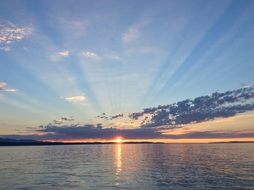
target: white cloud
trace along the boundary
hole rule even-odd
[[[31,27],[19,27],[10,22],[6,21],[0,20],[0,50],[6,51],[10,51],[10,45],[15,42],[19,41],[29,36],[31,36],[30,35],[32,31]]]
[[[64,99],[69,102],[80,103],[85,101],[86,100],[85,96],[81,95],[77,96],[65,97]]]
[[[99,56],[94,52],[89,51],[85,51],[81,53],[83,54],[82,55],[89,58],[94,58]]]
[[[60,51],[59,53],[58,51],[58,55],[62,57],[68,57],[70,53],[69,51]]]
[[[11,92],[17,92],[17,89],[12,88],[8,88],[7,83],[3,82],[0,81],[0,91]]]
[[[6,52],[10,51],[11,49],[12,48],[5,46],[7,47],[1,47],[0,45],[0,50],[2,50]]]
[[[134,41],[137,40],[140,35],[140,32],[138,28],[132,27],[128,29],[128,31],[123,34],[122,39],[124,43],[129,43]]]
[[[8,84],[4,82],[0,82],[0,90],[3,90],[7,85]]]
[[[50,60],[55,62],[59,61],[64,58],[68,58],[66,57],[70,56],[70,51],[66,50],[62,50],[64,51],[60,51],[54,54],[49,56],[49,58]]]
[[[13,89],[6,89],[3,91],[10,92],[17,92],[17,89],[11,88]]]
[[[126,44],[130,44],[140,39],[140,38],[143,34],[144,28],[145,27],[151,22],[148,20],[145,20],[138,22],[130,26],[127,30],[127,31],[122,34],[122,42]]]

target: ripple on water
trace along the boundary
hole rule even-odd
[[[254,148],[253,144],[181,144],[177,145],[169,144],[121,144],[119,145],[93,145],[51,146],[17,147],[0,147],[0,189],[110,189],[144,189],[148,190],[157,189],[162,189],[195,190],[200,189],[204,190],[213,189],[244,189],[253,189],[254,185]]]

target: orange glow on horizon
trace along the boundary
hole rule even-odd
[[[114,141],[115,142],[121,144],[119,143],[123,143],[123,138],[120,136],[119,136],[115,138]]]
[[[254,138],[222,138],[214,139],[216,138],[210,139],[123,139],[123,137],[119,136],[112,139],[71,139],[53,140],[46,140],[43,142],[55,142],[74,143],[97,143],[95,142],[103,143],[107,143],[111,142],[119,144],[123,143],[134,142],[144,142],[163,143],[203,143],[220,142],[239,141],[254,141]]]

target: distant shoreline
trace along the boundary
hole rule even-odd
[[[226,143],[254,143],[254,141],[230,141],[228,142],[211,142],[208,144],[213,144]]]
[[[107,144],[164,144],[166,143],[160,142],[124,142],[120,143],[114,142],[78,142],[74,143],[56,142],[46,142],[38,141],[36,142],[0,142],[0,146],[36,146],[53,145],[51,146],[58,145],[90,145]]]
[[[237,141],[221,142],[217,142],[199,143],[173,143],[155,142],[151,142],[147,141],[143,142],[120,142],[122,143],[114,142],[75,142],[71,143],[59,142],[46,142],[40,141],[24,142],[20,142],[16,141],[18,142],[0,142],[0,146],[46,146],[51,145],[49,146],[60,145],[94,145],[113,144],[225,144],[249,143],[254,143],[254,141]]]

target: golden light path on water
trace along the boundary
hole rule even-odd
[[[120,176],[122,169],[122,140],[120,141],[116,144],[115,145],[115,161],[116,165],[115,168],[116,166],[115,173],[115,185],[118,186],[119,184]]]

